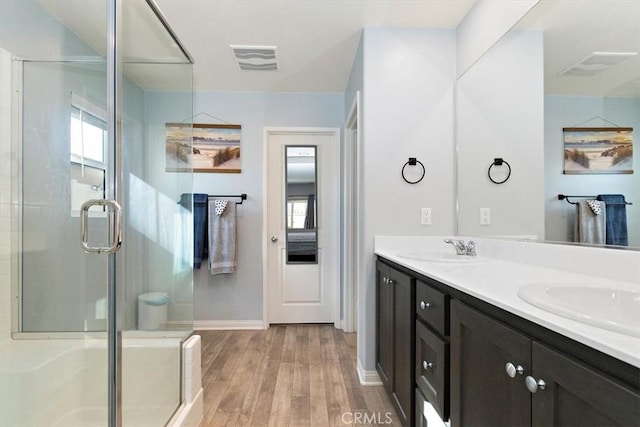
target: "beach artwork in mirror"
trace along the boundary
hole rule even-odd
[[[633,149],[632,128],[622,128],[605,127],[601,128],[563,128],[564,142],[564,174],[628,174],[633,173]]]
[[[318,264],[317,202],[317,146],[285,146],[286,205],[285,209],[286,215],[286,249],[287,263],[295,263]]]

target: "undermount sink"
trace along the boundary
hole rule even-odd
[[[485,260],[481,257],[476,256],[458,255],[456,253],[442,252],[403,252],[397,254],[398,257],[411,260],[434,262],[457,263],[462,263],[466,264],[471,263],[479,263]]]
[[[544,283],[534,283],[521,287],[518,291],[518,296],[526,302],[544,310],[558,315],[606,329],[633,336],[640,337],[640,287],[622,284],[618,285],[606,285],[567,283],[562,284]]]

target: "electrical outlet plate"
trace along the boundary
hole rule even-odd
[[[490,225],[491,221],[491,212],[490,208],[480,208],[480,225]]]
[[[432,223],[432,219],[431,208],[421,208],[421,224],[424,225],[431,225]]]

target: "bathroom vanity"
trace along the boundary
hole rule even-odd
[[[546,266],[544,255],[534,263],[521,262],[514,253],[532,257],[531,250],[551,251],[548,257],[557,257],[555,245],[533,244],[520,248],[516,242],[504,242],[479,239],[478,258],[455,258],[455,252],[434,238],[412,239],[376,238],[377,335],[376,367],[404,425],[427,426],[426,415],[434,412],[455,427],[473,425],[491,426],[616,425],[640,425],[640,337],[602,328],[543,310],[526,302],[518,294],[518,290],[534,283],[581,283],[640,291],[640,277],[636,276],[639,253],[622,253],[623,262],[630,270],[613,279]],[[593,254],[582,248],[573,248],[587,263]]]

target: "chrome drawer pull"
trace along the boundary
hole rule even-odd
[[[517,365],[517,366],[510,362],[506,363],[505,368],[507,375],[511,378],[515,378],[517,374],[519,375],[523,375],[524,370],[522,366],[521,365]]]
[[[433,368],[433,363],[429,362],[427,362],[426,360],[422,362],[423,369],[426,370]]]
[[[541,379],[536,381],[532,376],[527,376],[525,379],[525,384],[527,389],[532,393],[536,393],[539,389],[544,391],[546,387],[546,383]]]
[[[426,304],[424,301],[421,301],[420,304],[421,309],[423,309],[423,310],[427,308],[431,307],[431,304],[427,302]]]

